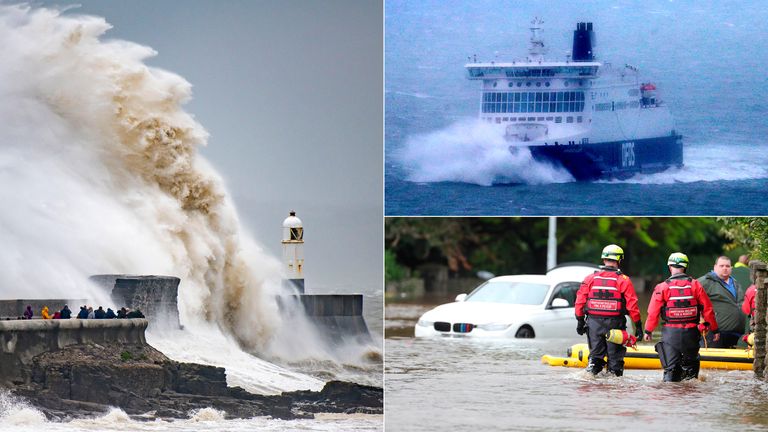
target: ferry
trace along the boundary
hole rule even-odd
[[[654,173],[683,165],[682,136],[676,131],[669,109],[660,97],[655,84],[641,79],[637,68],[627,64],[619,66],[597,60],[594,54],[595,36],[592,22],[579,22],[574,32],[572,53],[562,61],[547,61],[544,57],[547,51],[541,35],[543,20],[534,19],[530,28],[532,34],[527,59],[509,62],[472,62],[465,65],[468,79],[482,82],[482,93],[479,116],[482,121],[503,126],[506,140],[513,155],[527,147],[535,160],[551,162],[568,170],[576,180],[583,181],[602,179],[626,179],[638,173]]]

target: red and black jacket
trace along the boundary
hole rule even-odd
[[[575,313],[578,318],[587,315],[595,317],[617,317],[629,314],[634,323],[640,320],[640,316],[636,294],[633,286],[628,276],[624,275],[619,269],[611,267],[601,267],[600,270],[585,278],[577,294]]]
[[[683,273],[678,273],[656,286],[648,306],[648,315],[645,328],[646,333],[652,333],[661,317],[664,321],[664,325],[668,327],[685,328],[697,327],[703,316],[703,324],[708,327],[710,331],[714,332],[718,331],[718,325],[710,299],[698,281]]]
[[[684,277],[671,277],[665,281],[669,294],[661,311],[662,318],[666,324],[684,324],[691,323],[698,324],[700,319],[701,307],[693,292],[692,285],[693,279],[685,274]]]

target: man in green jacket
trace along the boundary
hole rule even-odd
[[[735,278],[742,288],[745,289],[752,284],[750,276],[749,261],[749,255],[741,255],[738,260],[733,266],[732,273],[732,277]]]
[[[744,296],[744,292],[738,281],[731,276],[732,271],[731,260],[725,256],[721,256],[716,259],[713,271],[706,274],[698,279],[712,303],[721,335],[718,341],[713,340],[713,335],[709,332],[706,338],[707,346],[715,348],[731,348],[736,345],[744,332],[745,324],[745,317],[740,308]]]

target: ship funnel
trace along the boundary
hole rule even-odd
[[[594,59],[593,50],[593,45],[595,44],[595,40],[592,23],[585,23],[577,23],[577,28],[574,32],[573,40],[572,59],[576,62],[582,62],[591,61]]]

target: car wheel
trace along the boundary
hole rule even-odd
[[[535,338],[535,334],[533,329],[529,326],[526,325],[519,328],[515,336],[517,338]]]

